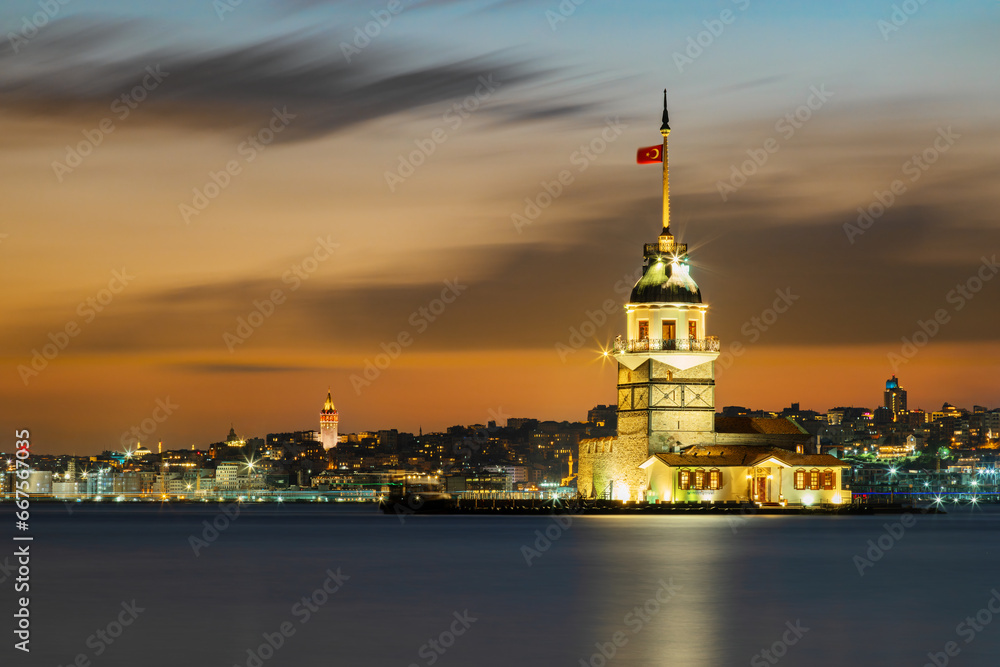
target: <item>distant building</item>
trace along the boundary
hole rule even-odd
[[[339,441],[338,428],[339,430],[339,414],[333,403],[331,393],[328,389],[328,395],[320,414],[320,437],[324,451],[328,451],[336,447]]]
[[[28,480],[28,493],[34,495],[47,495],[52,494],[53,477],[53,473],[49,471],[42,471],[34,470],[29,473]]]
[[[242,481],[240,473],[241,469],[241,464],[237,462],[224,462],[217,465],[216,472],[216,487],[221,491],[233,491],[239,489]]]
[[[247,444],[246,439],[242,438],[236,434],[234,426],[232,425],[225,441],[217,443],[213,443],[209,448],[211,457],[218,460],[237,457],[245,454]]]
[[[907,392],[900,387],[898,380],[894,374],[890,379],[886,381],[886,386],[884,394],[884,407],[888,409],[892,416],[892,422],[901,421],[902,417],[907,411]]]
[[[588,411],[588,417],[587,422],[600,428],[612,428],[616,426],[617,422],[617,410],[615,405],[599,405]]]

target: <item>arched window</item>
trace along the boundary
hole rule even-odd
[[[686,470],[681,470],[679,474],[679,487],[683,490],[688,490],[690,487],[690,471]]]
[[[717,469],[713,469],[709,471],[709,481],[708,488],[712,490],[717,490],[722,488],[722,474],[721,470]]]
[[[800,469],[795,471],[794,476],[794,488],[797,490],[801,490],[806,488],[806,472]]]

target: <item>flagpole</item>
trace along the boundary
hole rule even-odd
[[[662,162],[663,162],[663,226],[664,230],[669,230],[670,218],[669,193],[669,176],[668,153],[668,136],[670,132],[667,105],[666,89],[664,89],[664,101],[663,118],[661,128],[661,133],[663,137]]]

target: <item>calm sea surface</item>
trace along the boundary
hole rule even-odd
[[[3,660],[3,664],[68,665],[81,653],[94,665],[400,666],[707,665],[922,666],[953,641],[951,665],[1000,666],[1000,618],[985,610],[1000,582],[1000,510],[956,508],[949,516],[916,516],[912,527],[885,531],[901,517],[731,517],[723,516],[575,517],[565,530],[546,517],[384,516],[368,506],[245,505],[227,528],[217,506],[169,505],[114,506],[37,504],[32,506],[32,652],[29,659]],[[131,624],[106,643],[95,632],[119,633],[118,618],[133,600],[140,609]],[[225,527],[195,555],[190,537],[205,538],[205,521]],[[888,549],[868,566],[859,560],[880,540]],[[3,585],[5,604],[13,611],[9,578]],[[263,645],[266,632],[280,648]],[[1,655],[14,656],[9,639]],[[291,632],[277,641],[282,625]],[[971,615],[976,626],[960,625]]]

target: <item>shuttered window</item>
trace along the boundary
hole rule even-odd
[[[682,490],[686,490],[690,489],[690,471],[682,470],[679,474],[679,485]]]
[[[805,471],[801,470],[796,470],[794,474],[794,488],[797,490],[801,490],[806,488],[806,475]]]
[[[709,489],[717,490],[722,488],[722,471],[718,469],[714,469],[709,472]]]

